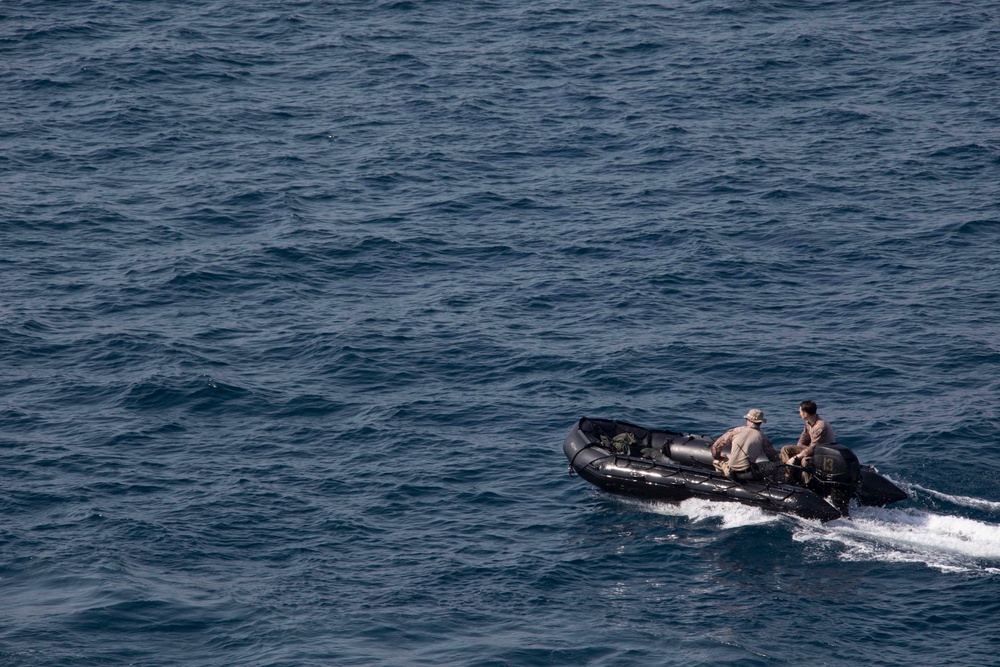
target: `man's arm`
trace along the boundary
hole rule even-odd
[[[764,437],[763,450],[769,461],[779,461],[780,457],[778,453],[774,448],[771,442],[765,434]]]
[[[810,428],[807,424],[806,430],[809,434],[809,446],[798,455],[804,459],[804,458],[813,456],[817,444],[824,442],[831,438],[826,437],[831,430],[826,422],[818,419]]]
[[[716,440],[711,447],[711,452],[713,460],[723,460],[721,453],[722,449],[728,446],[731,446],[732,438],[736,429],[730,429]]]

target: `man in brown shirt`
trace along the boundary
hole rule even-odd
[[[782,447],[779,454],[782,461],[789,465],[802,466],[805,459],[811,457],[816,446],[820,444],[832,444],[836,442],[834,430],[827,422],[818,416],[816,403],[810,399],[799,404],[799,415],[806,422],[797,444]]]

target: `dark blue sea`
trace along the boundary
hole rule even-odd
[[[0,664],[5,667],[632,666],[979,666],[1000,664],[1000,106],[1000,1],[747,0],[520,2],[509,0],[4,1],[0,4]],[[694,500],[672,505],[611,495],[568,473],[561,442],[581,415],[717,436],[760,407],[776,445],[794,443],[802,427],[797,403],[812,398],[845,444],[910,494],[908,501],[823,524],[751,507]]]

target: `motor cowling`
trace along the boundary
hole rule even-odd
[[[853,451],[844,446],[836,444],[827,444],[815,446],[812,458],[812,466],[809,471],[812,476],[811,486],[835,505],[844,516],[848,516],[848,505],[861,481],[861,464]]]
[[[813,474],[825,482],[844,484],[855,486],[861,481],[861,466],[859,460],[852,450],[844,446],[836,444],[817,445],[813,453]]]

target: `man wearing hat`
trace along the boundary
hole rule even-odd
[[[739,481],[761,479],[763,475],[756,463],[763,455],[770,461],[776,461],[780,458],[766,435],[761,432],[761,424],[767,422],[761,409],[750,409],[745,416],[746,425],[733,428],[726,432],[713,443],[711,451],[715,467],[729,478]]]

